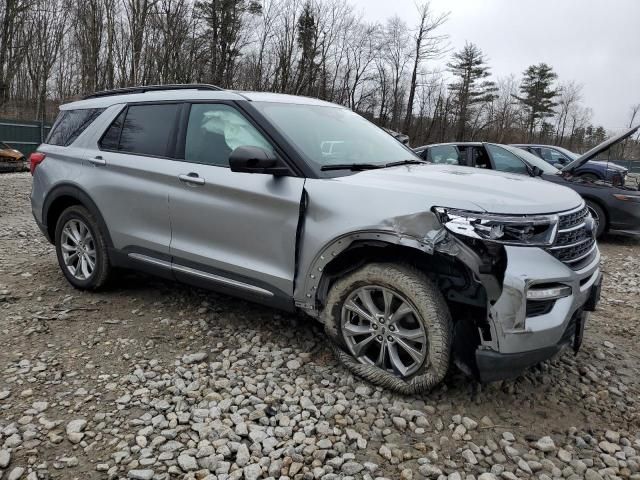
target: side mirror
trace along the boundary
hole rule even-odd
[[[233,150],[229,158],[229,165],[232,172],[251,173],[271,174],[275,176],[284,176],[290,174],[290,169],[284,166],[281,162],[274,154],[259,147],[249,146],[241,146]]]
[[[534,177],[538,177],[542,175],[544,172],[542,169],[537,166],[532,166],[532,173]]]

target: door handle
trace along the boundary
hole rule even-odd
[[[199,177],[197,173],[193,172],[192,172],[188,174],[182,174],[178,176],[179,180],[185,183],[187,183],[195,185],[202,185],[206,184],[204,178]]]
[[[106,160],[103,159],[102,156],[95,156],[97,157],[90,158],[89,161],[91,163],[98,166],[106,166]]]

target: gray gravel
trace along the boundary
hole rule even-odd
[[[400,397],[359,381],[334,361],[320,328],[303,315],[292,315],[138,274],[125,274],[106,292],[94,294],[72,290],[59,273],[53,250],[37,231],[28,211],[29,174],[0,175],[0,413],[0,479],[208,479],[415,479],[482,480],[527,478],[550,479],[640,479],[640,365],[638,349],[640,282],[640,242],[611,236],[603,242],[605,281],[602,306],[588,324],[584,348],[577,357],[568,352],[512,381],[478,387],[456,370],[436,392],[419,397]]]

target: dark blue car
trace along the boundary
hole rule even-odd
[[[580,167],[575,170],[574,175],[579,177],[584,180],[592,181],[601,180],[609,182],[615,185],[624,185],[628,169],[610,162],[590,160]],[[580,155],[561,147],[547,145],[533,144],[514,144],[512,145],[534,154],[559,169],[561,169],[568,164],[579,157]]]

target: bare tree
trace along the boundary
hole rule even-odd
[[[36,116],[44,121],[46,114],[47,83],[51,75],[52,68],[58,58],[65,32],[67,23],[65,12],[65,6],[58,0],[35,0],[35,3],[29,11],[26,23],[30,34],[29,52],[26,56],[27,69],[36,95]]]
[[[28,41],[29,37],[23,27],[27,17],[27,13],[32,4],[32,0],[3,0],[0,4],[0,105],[6,100],[8,91],[11,85],[12,80],[18,71],[24,57],[27,52]]]
[[[409,86],[409,92],[403,129],[406,133],[410,128],[412,117],[418,73],[421,63],[426,60],[440,58],[446,50],[445,40],[449,37],[446,35],[436,35],[435,31],[447,21],[449,13],[435,14],[431,9],[430,2],[428,1],[418,6],[418,10],[420,18],[416,33],[414,39],[415,46],[413,60],[414,60],[412,73]]]

